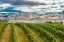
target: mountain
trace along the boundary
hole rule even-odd
[[[2,12],[22,12],[18,10],[14,10],[14,7],[8,7],[3,10],[0,11]]]
[[[48,12],[45,14],[63,14],[63,12]]]

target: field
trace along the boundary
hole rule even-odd
[[[34,23],[21,23],[23,22],[14,23],[0,22],[0,42],[64,42],[64,24],[63,26],[62,22],[48,22],[40,23],[42,22]]]

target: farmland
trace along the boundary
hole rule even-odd
[[[64,42],[64,25],[60,22],[48,22],[40,23],[42,22],[34,23],[21,23],[23,22],[14,23],[0,22],[0,42]]]

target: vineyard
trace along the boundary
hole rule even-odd
[[[64,24],[63,26],[62,22],[48,22],[40,23],[42,22],[34,23],[21,23],[23,22],[14,23],[0,22],[0,42],[64,42]]]

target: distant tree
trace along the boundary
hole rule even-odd
[[[53,23],[50,21],[46,21],[46,23]]]
[[[64,11],[62,11],[63,13],[64,15]]]

